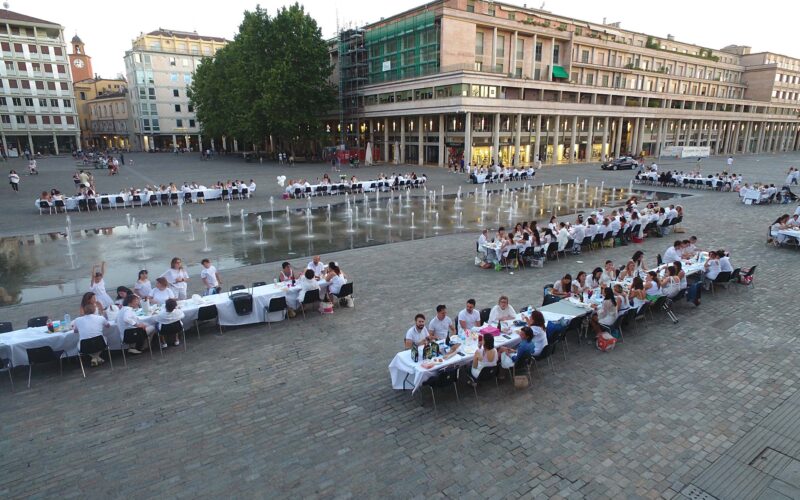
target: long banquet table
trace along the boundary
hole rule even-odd
[[[466,366],[472,363],[474,348],[469,342],[462,342],[457,350],[464,355],[456,354],[429,368],[423,368],[421,359],[416,363],[412,360],[410,350],[406,349],[397,353],[389,365],[389,371],[393,389],[401,390],[410,389],[414,392],[421,387],[424,382],[436,374],[436,372],[445,368],[457,366]],[[588,314],[589,308],[565,302],[558,302],[537,309],[544,315],[546,323],[558,321],[565,318],[570,319]],[[495,347],[514,347],[522,340],[518,334],[519,328],[512,326],[512,322],[502,322],[504,335],[495,336]],[[516,317],[521,318],[520,313]]]
[[[117,198],[122,197],[124,201],[124,206],[134,206],[133,195],[127,194],[101,194],[93,197],[77,196],[63,198],[66,211],[74,211],[79,209],[79,202],[83,200],[94,199],[100,207],[120,208],[123,205],[118,205]],[[191,189],[192,202],[197,202],[199,192],[203,192],[205,201],[220,199],[222,196],[222,189],[208,189]],[[144,204],[148,203],[151,195],[155,195],[160,199],[161,193],[149,192],[139,194],[141,201],[134,202],[137,204]],[[183,203],[184,199],[184,192],[177,192],[178,198],[178,203]],[[35,208],[40,208],[41,199],[35,200]],[[51,206],[54,204],[50,202]]]
[[[224,326],[233,326],[280,321],[284,319],[283,312],[266,313],[266,307],[271,299],[277,297],[285,297],[289,307],[296,310],[299,306],[298,298],[300,291],[299,287],[293,287],[282,284],[270,284],[242,291],[252,292],[253,297],[253,311],[248,315],[240,316],[236,313],[229,292],[203,297],[199,300],[189,299],[178,303],[184,314],[183,324],[186,329],[191,328],[193,322],[197,319],[200,308],[209,305],[216,305],[220,324]],[[67,356],[75,356],[78,352],[79,335],[71,329],[49,333],[47,327],[23,328],[22,329],[0,334],[0,344],[9,346],[11,350],[11,360],[14,366],[28,365],[27,348],[50,346],[56,351],[64,351]],[[113,350],[120,350],[121,340],[116,324],[116,313],[108,315],[111,326],[103,330],[108,346]],[[155,324],[155,316],[152,311],[149,315],[140,309],[136,314],[144,324]],[[328,286],[327,282],[320,280],[320,295],[324,296]]]

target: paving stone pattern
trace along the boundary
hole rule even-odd
[[[432,315],[436,303],[447,303],[452,317],[470,296],[487,308],[504,292],[515,306],[540,303],[542,287],[568,272],[587,271],[609,258],[620,264],[641,247],[650,263],[672,243],[672,236],[546,263],[544,268],[509,273],[480,270],[471,264],[477,232],[333,253],[356,284],[356,307],[323,317],[315,313],[278,324],[227,329],[221,337],[205,326],[200,340],[190,331],[187,353],[171,347],[153,362],[147,355],[129,359],[127,370],[116,355],[114,372],[107,365],[90,371],[84,381],[76,364],[67,364],[61,378],[56,367],[36,366],[32,390],[24,389],[26,369],[16,370],[17,393],[9,393],[7,380],[0,381],[3,405],[0,495],[7,497],[273,497],[644,498],[704,496],[722,498],[790,497],[797,485],[800,439],[795,419],[798,396],[796,373],[800,355],[795,294],[800,274],[800,251],[765,246],[766,225],[790,207],[743,207],[733,194],[694,191],[695,196],[680,200],[686,211],[684,236],[698,235],[701,247],[729,249],[735,266],[758,265],[755,290],[734,288],[704,295],[701,306],[680,304],[676,326],[658,314],[607,355],[570,337],[569,352],[555,356],[555,374],[543,366],[529,390],[515,391],[509,382],[478,387],[478,401],[466,385],[459,385],[460,401],[447,389],[437,392],[438,411],[434,411],[428,393],[421,398],[391,388],[387,368],[416,312]],[[778,183],[797,156],[737,159],[737,170]],[[541,179],[581,175],[626,185],[631,173],[602,173],[584,166],[542,171]],[[278,267],[273,264],[231,271],[227,283],[272,277]],[[32,311],[27,306],[0,310],[16,319]],[[755,471],[737,487],[742,466]],[[740,474],[723,482],[718,479],[737,467]],[[452,175],[447,189],[456,190],[459,179]],[[63,301],[38,305],[60,310]]]

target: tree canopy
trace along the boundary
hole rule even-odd
[[[299,142],[317,137],[321,130],[320,114],[333,108],[336,102],[334,89],[329,80],[332,69],[327,45],[315,20],[306,14],[303,7],[296,3],[288,7],[282,7],[273,18],[259,6],[253,11],[245,11],[243,20],[233,41],[218,51],[213,58],[205,58],[196,71],[188,92],[205,135],[235,137],[248,143],[261,144],[268,135],[290,147]]]

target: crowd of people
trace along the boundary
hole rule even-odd
[[[130,354],[139,354],[150,345],[150,340],[164,325],[182,321],[184,314],[180,308],[179,301],[186,300],[189,294],[190,275],[180,257],[174,257],[165,271],[152,282],[148,270],[140,270],[132,287],[118,286],[114,297],[109,294],[105,280],[107,270],[105,262],[92,267],[88,290],[82,297],[79,310],[80,315],[72,324],[82,341],[103,334],[103,328],[115,325],[122,341],[126,329],[138,328],[147,333],[126,350]],[[346,280],[345,274],[335,261],[323,265],[320,255],[315,255],[302,271],[295,271],[289,262],[284,262],[275,282],[280,282],[299,287],[298,301],[302,304],[305,293],[311,290],[319,290],[321,281],[327,282],[327,296],[320,298],[332,302],[337,299]],[[210,259],[204,258],[201,262],[200,278],[202,294],[206,296],[218,294],[222,291],[223,278]],[[148,312],[156,306],[159,310],[151,321],[145,322],[136,313],[141,308]],[[175,346],[180,346],[180,338],[167,339],[162,335],[159,340],[162,349],[169,347],[168,341]],[[99,353],[91,353],[93,367],[104,362]]]
[[[779,246],[784,245],[794,245],[800,247],[800,237],[793,236],[782,233],[789,230],[800,231],[800,206],[799,204],[793,215],[788,214],[784,214],[778,217],[770,226],[770,242]]]
[[[629,228],[631,232],[631,240],[636,243],[641,243],[646,235],[645,228],[652,222],[656,222],[656,235],[663,236],[670,232],[670,223],[684,216],[683,206],[677,205],[660,206],[657,202],[648,203],[644,208],[639,208],[639,201],[635,196],[627,201],[625,208],[620,208],[607,212],[601,208],[593,212],[584,220],[584,214],[578,214],[573,222],[559,220],[553,215],[546,226],[539,227],[538,221],[522,222],[516,224],[512,230],[508,231],[501,226],[490,240],[489,229],[484,229],[477,240],[478,265],[485,268],[494,268],[505,263],[514,249],[518,259],[530,254],[529,249],[533,247],[533,253],[547,252],[553,242],[558,244],[555,248],[559,252],[569,251],[574,254],[580,254],[582,247],[588,244],[598,244],[595,240],[597,235],[602,235],[600,239],[612,246],[617,238],[620,245],[627,245],[626,238],[621,237]]]
[[[284,198],[303,196],[307,196],[306,188],[310,188],[318,186],[339,186],[344,185],[347,189],[351,189],[360,182],[356,176],[352,175],[348,181],[343,175],[339,182],[331,179],[326,172],[321,178],[316,178],[313,184],[307,179],[290,179],[285,181]],[[427,175],[423,173],[419,176],[414,172],[404,174],[399,174],[393,173],[387,176],[381,172],[377,178],[369,182],[385,182],[384,190],[394,189],[398,189],[401,183],[419,181],[423,183],[427,181]]]

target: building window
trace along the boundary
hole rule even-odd
[[[515,77],[520,78],[522,77],[522,67],[517,67],[515,70]]]
[[[28,107],[32,107],[34,106],[34,102],[32,98],[25,98],[25,106]]]
[[[603,75],[602,78],[602,86],[604,87],[608,87],[609,85],[609,75]]]
[[[534,79],[536,80],[540,80],[541,78],[541,70],[538,68],[537,67],[534,71]]]
[[[170,80],[174,82],[177,82],[178,80],[178,74],[176,73],[170,73]]]
[[[175,112],[181,112],[181,105],[179,104],[175,104],[174,107]]]
[[[29,89],[31,88],[30,81],[26,80],[22,80],[21,83],[21,87],[24,89]]]
[[[24,116],[20,115],[15,115],[17,125],[18,124],[23,124],[25,123]]]
[[[156,99],[155,92],[155,88],[148,88],[148,93],[149,99],[154,100]]]
[[[66,119],[66,123],[70,125],[73,125],[74,123],[74,117],[72,116],[67,116]]]
[[[27,71],[27,67],[25,62],[21,61],[20,60],[17,64],[19,71]]]
[[[50,106],[56,108],[58,108],[59,104],[58,103],[58,99],[50,99]]]
[[[65,91],[69,89],[68,83],[66,82],[60,82],[60,89]]]
[[[516,60],[521,62],[524,58],[524,40],[520,38],[517,39],[516,48]]]
[[[493,16],[493,18],[496,14],[496,8],[494,5],[490,5],[488,9],[488,15]]]
[[[12,101],[13,106],[18,107],[22,106],[21,105],[21,98],[15,97],[14,98],[13,96]]]
[[[46,115],[42,115],[42,123],[46,125],[48,125],[51,123],[50,116]]]
[[[191,84],[192,80],[192,75],[190,74],[185,74],[183,75],[184,79],[184,83],[188,85],[189,84]]]
[[[586,75],[586,84],[589,85],[594,85],[594,74],[590,73]]]
[[[535,48],[535,60],[536,62],[540,62],[542,61],[542,57],[543,47],[542,42],[537,42]]]
[[[466,9],[467,12],[474,13],[475,11],[475,1],[473,0],[468,0],[467,4]]]
[[[196,121],[194,119],[190,119],[189,122],[189,127],[191,128],[195,128],[196,126]]]
[[[79,96],[80,100],[86,100],[86,93],[82,91],[80,93],[79,91]]]
[[[42,81],[35,81],[35,85],[36,89],[40,90],[44,90],[44,82]]]
[[[57,65],[57,70],[59,74],[64,74],[66,73],[66,69],[64,65]]]
[[[484,51],[484,33],[482,32],[478,32],[476,33],[476,37],[475,54],[478,55],[483,55]]]
[[[188,112],[193,113],[194,111],[194,106],[192,104],[188,104]]]
[[[503,58],[504,56],[505,42],[505,36],[499,35],[497,37],[496,58]]]
[[[590,54],[588,50],[583,50],[581,53],[581,62],[584,63],[588,63],[589,61],[589,56]]]
[[[177,89],[173,89],[173,96],[175,97],[179,97],[179,90]]]
[[[511,20],[515,20],[515,13],[513,12],[509,12],[508,15],[508,19]]]
[[[44,54],[48,54],[49,56],[49,47],[47,46],[42,46],[41,49],[41,53]]]
[[[63,55],[63,51],[62,51],[61,47],[55,47],[53,48],[54,54],[55,56],[59,57]]]
[[[137,63],[141,63],[141,56],[139,53],[135,53],[133,54],[134,62]]]
[[[65,108],[71,108],[71,100],[69,99],[64,99],[63,102]]]
[[[6,106],[7,104],[6,98],[4,97],[0,97],[0,106]]]
[[[189,60],[185,58],[183,58],[182,61],[182,66],[186,68],[187,67],[189,67]]]
[[[50,91],[55,91],[56,89],[55,82],[49,81],[51,82],[47,82],[47,89]]]
[[[559,64],[560,54],[560,45],[557,44],[553,46],[553,64],[556,64],[555,65]]]
[[[8,115],[0,115],[0,121],[5,124],[9,124],[11,123],[10,116]]]
[[[169,57],[169,65],[172,66],[176,66],[176,58],[174,57]]]

